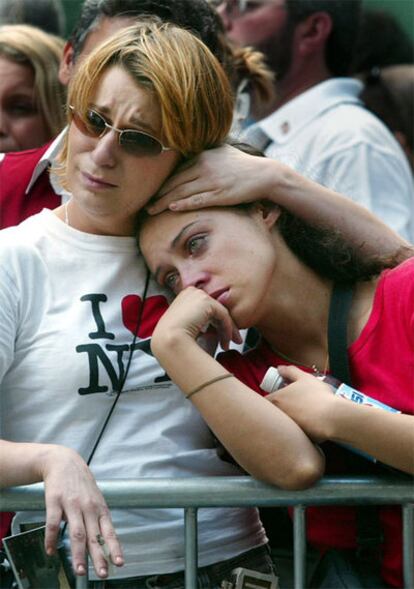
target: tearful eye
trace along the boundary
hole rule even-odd
[[[204,235],[199,235],[197,236],[191,237],[187,242],[187,249],[190,254],[192,254],[196,253],[202,249],[206,242],[206,236]]]
[[[172,273],[167,274],[164,280],[164,285],[168,288],[174,292],[175,292],[178,284],[178,275],[176,272]]]

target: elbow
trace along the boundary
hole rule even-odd
[[[314,485],[324,474],[324,459],[322,456],[316,460],[301,461],[286,468],[282,477],[279,470],[277,480],[271,481],[268,481],[283,489],[292,491],[297,490],[304,490]]]
[[[290,476],[286,477],[286,479],[282,487],[287,490],[303,490],[311,487],[323,476],[324,470],[323,468],[309,467],[311,468],[304,468],[298,471],[290,473]]]

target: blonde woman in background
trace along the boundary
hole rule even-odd
[[[49,141],[61,131],[65,124],[65,89],[58,79],[59,65],[63,50],[64,40],[29,25],[5,25],[0,27],[0,152],[19,151],[38,147]]]

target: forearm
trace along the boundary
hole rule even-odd
[[[45,463],[50,457],[50,455],[56,453],[57,446],[46,444],[9,442],[4,440],[0,440],[0,486],[3,487],[23,485],[38,482],[43,480],[43,467]]]
[[[371,455],[380,461],[410,474],[414,474],[414,417],[409,415],[393,413],[380,409],[360,405],[341,399],[332,418],[332,432],[330,439],[339,442],[347,443]]]
[[[257,478],[285,488],[303,488],[315,482],[323,473],[324,462],[322,455],[300,428],[289,417],[235,378],[229,378],[210,385],[191,397],[191,401],[198,409],[209,426],[238,463],[248,472]],[[153,351],[174,382],[187,394],[199,385],[225,373],[225,369],[213,358],[207,354],[190,338],[176,337],[164,338],[162,345],[153,347]]]
[[[261,175],[261,182],[266,183],[268,198],[309,223],[334,229],[340,228],[343,237],[360,249],[365,255],[387,255],[396,253],[401,247],[411,246],[368,210],[349,199],[304,177],[290,168],[273,160],[267,159],[262,161],[263,169]]]

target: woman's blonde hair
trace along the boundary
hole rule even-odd
[[[223,143],[227,136],[232,122],[233,108],[233,95],[229,81],[222,67],[207,47],[191,33],[174,25],[147,21],[124,29],[95,50],[81,62],[69,88],[69,104],[79,111],[84,112],[90,107],[91,99],[104,72],[112,66],[120,66],[141,86],[153,93],[160,106],[162,137],[163,143],[187,157]],[[60,160],[65,164],[65,152]]]
[[[65,124],[65,111],[66,89],[60,82],[58,77],[59,65],[63,52],[64,40],[29,25],[2,25],[0,29],[0,56],[16,63],[30,67],[34,73],[34,84],[36,105],[42,116],[47,129],[51,138],[61,131]]]

